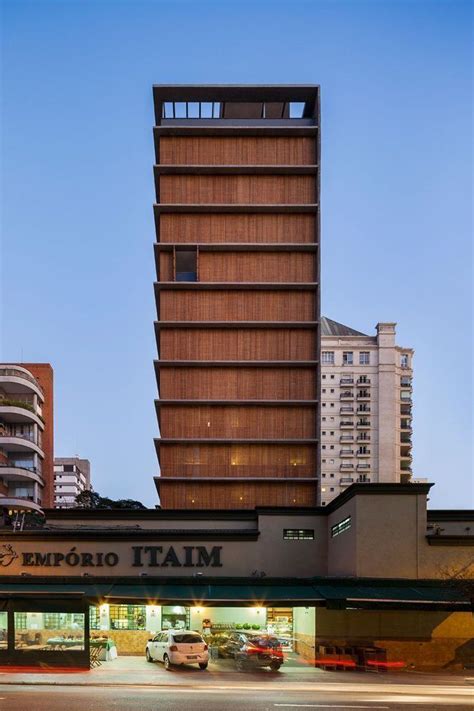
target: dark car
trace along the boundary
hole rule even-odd
[[[234,658],[236,662],[237,668],[241,670],[248,669],[268,667],[274,671],[278,671],[284,661],[282,647],[280,642],[276,636],[263,633],[232,632],[228,636],[227,640],[219,646],[219,652],[221,656]]]

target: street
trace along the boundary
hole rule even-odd
[[[111,709],[118,711],[148,710],[173,711],[183,710],[200,711],[242,711],[275,711],[289,709],[322,709],[374,711],[396,711],[410,707],[423,711],[440,711],[451,706],[463,711],[472,711],[474,697],[472,688],[459,686],[443,686],[430,693],[425,687],[407,686],[406,691],[391,692],[389,683],[376,688],[360,683],[360,691],[327,688],[301,691],[260,687],[239,689],[235,686],[207,688],[165,688],[134,686],[116,688],[85,686],[59,686],[41,685],[37,686],[5,685],[0,686],[0,709],[7,711],[26,709],[38,711],[96,711]]]

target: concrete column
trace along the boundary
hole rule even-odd
[[[396,356],[395,343],[396,323],[378,323],[376,327],[377,332],[378,358],[378,482],[398,482],[397,419],[399,415],[397,409],[398,403],[396,397],[398,391],[396,379]]]
[[[157,605],[146,605],[146,630],[149,632],[156,633],[161,631],[161,606]]]

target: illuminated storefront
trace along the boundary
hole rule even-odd
[[[278,636],[284,647],[316,663],[319,647],[330,642],[344,644],[372,637],[387,650],[405,648],[414,656],[423,638],[434,648],[434,629],[449,636],[446,655],[452,655],[473,636],[471,599],[464,588],[443,579],[442,571],[447,564],[470,568],[473,538],[466,530],[474,517],[472,512],[426,512],[427,485],[355,485],[325,508],[213,512],[212,522],[207,511],[120,511],[48,510],[44,528],[15,532],[5,528],[0,531],[0,664],[39,664],[88,667],[90,646],[105,637],[121,654],[143,654],[149,636],[169,628],[198,630],[211,638],[227,630],[266,631]],[[417,641],[412,639],[413,623],[417,628]]]

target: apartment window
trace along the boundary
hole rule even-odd
[[[401,376],[400,381],[401,386],[403,386],[407,387],[411,386],[411,378],[408,376]]]
[[[333,538],[350,529],[351,527],[351,516],[349,516],[344,519],[331,527],[331,537]]]
[[[331,473],[330,476],[330,478],[334,478],[334,473]]]
[[[359,364],[362,365],[369,365],[370,363],[370,352],[360,352],[359,355]]]
[[[326,431],[322,431],[321,433],[322,435],[326,435]]]
[[[334,380],[335,376],[334,375],[330,375],[330,379]]]
[[[323,395],[324,394],[326,393],[326,389],[324,387],[322,390]]]
[[[324,373],[322,376],[322,379],[326,379],[326,375]]]
[[[334,352],[332,351],[323,351],[322,354],[322,363],[324,364],[328,364],[333,365],[334,363]]]
[[[330,393],[334,393],[336,391],[334,389],[330,389]]]
[[[343,365],[353,365],[353,352],[343,352]]]
[[[325,450],[326,450],[326,445],[322,445],[322,449]]]
[[[314,540],[314,529],[284,529],[283,536],[284,540]]]
[[[197,281],[197,249],[187,249],[185,250],[177,249],[175,255],[175,277],[176,281],[188,281],[192,282]]]
[[[400,364],[402,368],[408,368],[409,366],[409,358],[408,354],[401,354],[400,359]]]
[[[400,392],[400,396],[401,400],[410,400],[411,398],[411,394],[409,390],[407,391],[403,390]]]
[[[334,436],[335,432],[334,431],[330,431],[330,435],[333,436]]]

